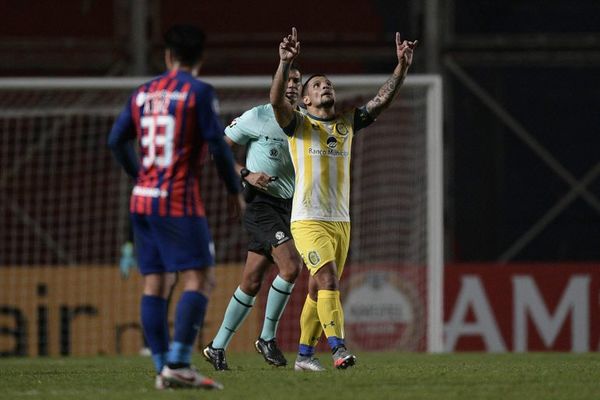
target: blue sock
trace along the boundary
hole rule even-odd
[[[144,334],[151,351],[153,360],[157,374],[161,371],[166,362],[167,355],[169,350],[169,345],[168,310],[168,305],[167,300],[161,297],[144,295],[141,300],[141,321]]]
[[[286,281],[278,275],[274,280],[269,291],[265,313],[265,318],[262,331],[260,335],[262,339],[267,341],[275,338],[279,320],[287,304],[294,286],[294,283],[290,283]]]
[[[168,364],[190,364],[192,348],[199,330],[203,323],[207,306],[208,300],[203,294],[195,291],[184,291],[181,296],[177,306],[175,321],[174,339],[169,352],[168,359]]]
[[[226,349],[234,334],[250,312],[255,302],[255,297],[247,295],[238,287],[234,293],[229,303],[224,316],[223,321],[213,341],[212,347]]]
[[[300,343],[299,348],[298,355],[305,357],[311,357],[313,356],[315,352],[315,348],[312,346],[301,344]]]
[[[333,336],[327,338],[328,342],[329,345],[332,350],[332,351],[341,346],[345,347],[345,344],[344,339],[343,339]]]

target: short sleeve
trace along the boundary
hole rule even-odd
[[[225,133],[231,140],[240,145],[246,145],[250,140],[258,138],[260,127],[258,126],[259,122],[258,109],[255,107],[245,112],[240,116],[234,119],[225,129]]]

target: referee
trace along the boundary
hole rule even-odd
[[[273,281],[268,295],[262,332],[255,343],[255,348],[264,358],[267,363],[277,366],[287,366],[287,361],[277,345],[276,334],[278,323],[303,265],[294,243],[290,230],[290,219],[295,178],[293,165],[289,154],[287,137],[278,125],[271,104],[266,104],[252,108],[236,119],[225,129],[226,139],[231,146],[247,146],[246,166],[236,165],[245,186],[245,196],[248,203],[244,217],[244,224],[249,236],[248,252],[241,283],[235,291],[226,310],[222,323],[213,341],[203,350],[203,354],[216,370],[228,370],[225,351],[234,334],[251,311],[265,274],[273,262],[278,266],[279,274]],[[301,89],[301,73],[297,67],[291,68],[285,91],[285,99],[295,108]]]

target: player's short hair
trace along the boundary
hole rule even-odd
[[[301,96],[305,96],[307,92],[308,86],[308,84],[313,78],[323,76],[321,77],[326,77],[326,75],[322,73],[318,73],[310,76],[309,77],[304,83],[302,87],[302,89]]]
[[[294,61],[293,61],[291,65],[290,66],[289,70],[296,70],[300,73],[300,77],[302,77],[302,72],[299,66],[299,64]],[[275,73],[272,74],[272,79],[274,79],[275,75]]]
[[[174,25],[165,33],[164,38],[166,48],[170,50],[175,58],[184,65],[192,66],[202,59],[205,40],[205,33],[199,28],[192,25]]]
[[[299,64],[294,61],[293,61],[291,65],[290,66],[290,71],[293,70],[297,70],[302,76],[302,73]]]

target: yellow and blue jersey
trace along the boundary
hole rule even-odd
[[[330,119],[323,119],[309,114],[296,111],[293,123],[285,129],[289,141],[291,158],[296,172],[295,187],[291,221],[306,220],[314,220],[344,222],[350,222],[349,204],[350,200],[350,167],[352,142],[355,134],[360,129],[369,125],[373,121],[364,108],[347,111]]]

